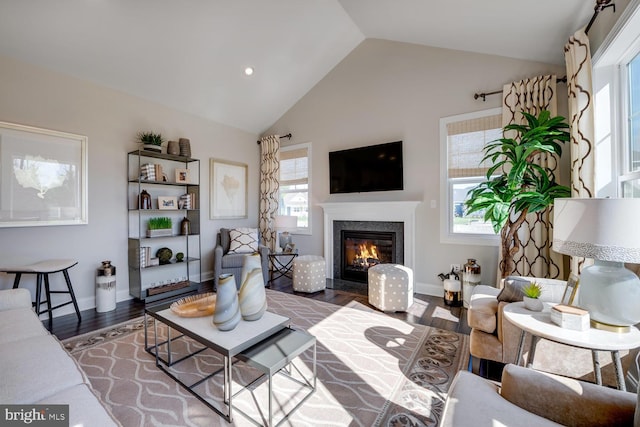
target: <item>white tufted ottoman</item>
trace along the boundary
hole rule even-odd
[[[378,264],[368,269],[368,298],[370,304],[382,311],[406,311],[413,303],[413,271],[409,268],[405,266],[396,264]]]
[[[295,258],[293,264],[293,290],[299,292],[304,292],[311,293],[320,291],[325,289],[326,285],[325,268],[325,261],[322,256],[310,255],[304,255]]]

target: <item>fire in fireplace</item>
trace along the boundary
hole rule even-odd
[[[363,231],[341,230],[341,239],[343,243],[341,278],[347,280],[352,280],[367,283],[367,272],[370,267],[380,263],[388,263],[395,262],[395,233],[391,232],[381,232]]]

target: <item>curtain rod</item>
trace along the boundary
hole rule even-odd
[[[475,93],[474,95],[474,99],[482,98],[482,102],[486,102],[486,96],[488,96],[502,93],[504,91],[500,90],[495,90],[497,91],[479,93]],[[567,79],[567,77],[566,76],[556,79],[557,82],[562,82],[566,83]]]
[[[615,3],[610,4],[612,0],[596,0],[596,4],[594,8],[594,13],[585,30],[585,34],[588,34],[589,31],[599,13],[605,9],[613,6],[613,11],[615,14]]]
[[[279,137],[280,139],[285,138],[291,139],[292,137],[292,133],[289,133],[285,135]],[[258,146],[259,144],[260,146],[261,142],[259,139],[257,142]]]

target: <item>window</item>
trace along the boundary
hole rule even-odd
[[[486,173],[491,164],[482,161],[485,144],[502,137],[502,114],[500,108],[478,112],[448,117],[440,120],[441,142],[441,195],[441,239],[442,243],[489,244],[497,244],[498,240],[490,222],[484,221],[482,212],[476,212],[470,215],[466,214],[465,202],[468,198],[467,192],[486,179]]]
[[[311,143],[290,146],[281,148],[280,153],[280,176],[279,199],[279,214],[286,215],[292,215],[297,217],[297,229],[295,232],[299,234],[310,234],[309,198],[310,178]]]
[[[623,197],[640,197],[640,54],[638,54],[622,69],[625,75],[623,81],[626,94],[626,118],[625,122],[626,126],[625,133],[627,142],[623,151],[623,172],[620,178],[620,183]]]

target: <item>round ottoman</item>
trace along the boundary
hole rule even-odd
[[[413,303],[413,271],[409,268],[405,266],[396,264],[378,264],[368,269],[368,299],[370,304],[382,311],[406,311]]]
[[[325,271],[325,261],[322,256],[310,255],[303,255],[295,258],[293,262],[293,291],[311,293],[320,291],[325,289],[326,284]]]

